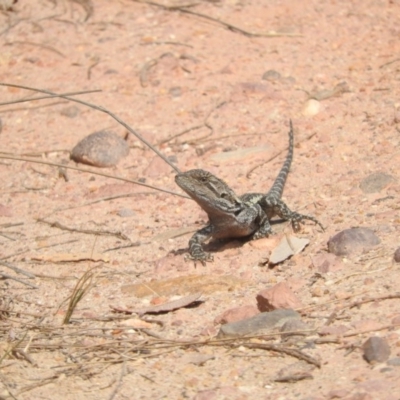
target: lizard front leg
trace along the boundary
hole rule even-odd
[[[253,233],[252,237],[253,241],[261,238],[267,237],[273,233],[271,225],[267,215],[264,210],[263,210],[259,204],[257,204],[253,206],[256,210],[258,215],[257,219],[258,226],[259,226],[257,230]]]
[[[210,224],[196,232],[189,241],[189,254],[186,258],[193,260],[194,262],[199,261],[204,265],[208,262],[213,261],[213,257],[211,254],[204,251],[202,246],[205,241],[211,236],[213,232],[213,228],[211,224]]]

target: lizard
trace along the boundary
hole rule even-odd
[[[281,198],[293,158],[294,144],[293,124],[290,119],[289,146],[287,155],[283,165],[270,190],[266,193],[246,193],[239,196],[221,179],[207,171],[200,169],[194,169],[179,173],[175,177],[175,182],[182,189],[207,213],[209,220],[208,225],[197,231],[189,241],[189,258],[195,261],[199,261],[204,265],[209,261],[213,261],[213,257],[210,253],[204,252],[203,243],[209,239],[219,239],[249,237],[251,239],[259,239],[263,237],[267,237],[273,233],[270,222],[271,218],[276,216],[291,222],[294,231],[300,230],[300,223],[306,220],[310,220],[317,224],[324,230],[323,226],[315,217],[291,211]]]

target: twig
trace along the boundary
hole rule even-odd
[[[381,331],[382,330],[392,329],[400,326],[400,324],[393,324],[384,326],[378,328],[361,331],[352,332],[344,334],[343,337],[349,337],[356,336],[368,333]]]
[[[32,279],[36,277],[33,273],[29,272],[14,266],[11,264],[7,262],[3,261],[0,260],[0,265],[2,265],[6,267],[11,269],[16,272],[24,275]]]
[[[21,349],[15,349],[14,352],[19,355],[26,359],[29,363],[35,366],[37,366],[37,364],[35,360],[25,351]]]
[[[86,234],[100,236],[114,236],[120,239],[125,240],[130,240],[127,236],[120,232],[102,231],[88,230],[82,229],[70,228],[60,223],[55,221],[53,222],[38,218],[37,221],[51,226],[59,229],[72,232],[76,232]]]
[[[283,353],[307,362],[321,368],[321,364],[320,361],[300,351],[300,350],[283,347],[271,344],[253,343],[245,343],[240,345],[245,347],[254,349],[255,348]]]
[[[31,287],[35,289],[38,289],[39,287],[31,283],[25,281],[18,278],[16,278],[7,274],[0,272],[0,277],[4,278],[5,279],[9,279],[14,280],[18,282]]]
[[[82,104],[96,110],[104,113],[108,115],[124,127],[132,134],[138,138],[143,143],[154,152],[169,165],[178,173],[182,172],[171,162],[157,149],[143,137],[139,133],[134,130],[125,122],[110,111],[102,107],[77,99],[67,96],[61,95],[57,95],[56,93],[49,91],[16,84],[0,83],[0,86],[14,87],[48,94],[52,95],[72,101]]]
[[[166,193],[185,198],[189,198],[186,196],[175,192],[160,188],[138,181],[121,177],[100,172],[83,168],[77,167],[67,166],[63,164],[55,163],[42,160],[33,159],[33,158],[13,156],[8,154],[0,154],[0,159],[8,159],[20,161],[29,162],[48,165],[57,167],[79,171],[84,173],[88,173],[105,177],[135,184]]]
[[[400,298],[400,293],[394,293],[396,294],[392,294],[376,297],[367,299],[359,301],[354,302],[343,308],[352,308],[357,307],[363,304],[365,304],[369,302],[379,301],[381,300],[396,299]]]
[[[18,222],[20,223],[8,223],[0,224],[0,228],[7,228],[11,227],[20,226],[24,224],[23,222]]]
[[[284,150],[282,150],[267,160],[262,162],[263,163],[258,164],[250,169],[246,174],[246,178],[250,178],[252,173],[258,168],[269,163],[286,151],[286,147]],[[317,132],[314,132],[305,139],[298,143],[302,143],[305,142],[309,140],[314,136],[315,136]]]
[[[123,378],[126,374],[126,360],[124,360],[124,362],[122,364],[120,374],[117,382],[116,385],[108,399],[109,400],[113,400],[116,395],[121,387],[123,382]]]
[[[100,62],[100,60],[96,60],[93,64],[90,65],[87,72],[87,77],[89,81],[91,78],[91,72],[93,68],[97,66]]]
[[[346,309],[350,309],[355,307],[359,307],[360,305],[372,302],[383,300],[395,299],[400,298],[400,293],[394,293],[396,294],[392,294],[376,297],[370,298],[363,300],[357,301],[346,305],[337,309],[333,312],[331,314],[328,318],[328,319],[325,325],[329,325],[330,324],[336,319],[338,314],[344,310]]]
[[[91,0],[69,0],[76,3],[80,5],[85,10],[86,14],[84,21],[85,23],[93,14],[93,4]]]
[[[36,43],[28,41],[15,41],[13,42],[9,42],[4,44],[5,46],[7,45],[11,46],[14,44],[28,45],[40,47],[53,52],[64,58],[66,57],[64,54],[50,46],[38,43]]]
[[[36,100],[49,99],[51,98],[60,97],[60,95],[56,94],[52,95],[42,96],[40,96],[23,99],[12,101],[11,101],[0,103],[0,106],[9,105],[26,102],[30,102]],[[75,92],[70,92],[61,94],[61,96],[73,96],[78,95],[101,92],[103,90],[97,89],[93,90],[91,90]]]
[[[171,141],[172,140],[177,138],[193,130],[195,130],[203,128],[204,124],[200,125],[188,128],[184,130],[183,131],[169,137],[158,142],[158,145],[161,145]]]
[[[263,33],[250,32],[246,30],[229,23],[202,13],[197,12],[187,9],[185,5],[183,6],[167,6],[151,1],[136,0],[132,0],[132,1],[143,4],[147,4],[161,8],[168,11],[176,11],[196,16],[216,23],[225,27],[233,32],[242,34],[249,37],[300,37],[303,36],[299,34],[285,33],[280,33],[272,31],[271,32]],[[189,5],[192,6],[196,5],[199,3],[191,4]]]
[[[38,249],[42,249],[54,247],[58,246],[63,245],[74,243],[80,241],[77,239],[73,239],[71,240],[70,240],[63,242],[56,243],[42,246],[38,246],[37,250]]]
[[[379,68],[382,68],[392,64],[396,62],[400,61],[400,58],[397,58],[393,60],[385,63],[379,66]]]
[[[183,46],[191,48],[194,48],[194,46],[187,44],[179,42],[169,41],[148,41],[150,42],[141,43],[141,45],[172,45]]]
[[[139,74],[139,77],[140,83],[143,88],[147,86],[148,84],[148,75],[151,68],[157,64],[160,57],[159,58],[148,61],[142,68]]]

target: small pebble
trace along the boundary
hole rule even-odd
[[[305,104],[303,108],[302,113],[305,116],[312,116],[316,115],[320,112],[322,107],[320,102],[314,99],[309,99]]]
[[[106,131],[100,131],[89,135],[79,142],[73,149],[71,153],[71,159],[78,162],[99,167],[111,167],[116,165],[121,159],[129,154],[129,147],[125,141],[114,133]]]
[[[74,118],[79,115],[80,111],[78,107],[73,105],[63,108],[60,112],[60,114],[69,118]]]
[[[360,187],[363,192],[367,194],[380,192],[383,189],[390,183],[394,181],[393,176],[385,173],[377,172],[372,174],[371,174],[362,180],[360,184]]]
[[[380,240],[372,230],[367,228],[359,227],[344,230],[335,235],[329,239],[328,244],[328,251],[338,256],[347,256],[355,254],[359,254],[379,244]]]
[[[366,361],[371,364],[375,363],[384,362],[389,358],[390,354],[390,348],[385,338],[374,336],[376,337],[370,337],[363,345],[363,351],[364,351],[363,355]]]
[[[281,74],[278,72],[274,70],[269,70],[265,72],[262,77],[262,80],[275,81],[277,81],[281,79]]]
[[[173,97],[180,97],[182,94],[182,89],[179,87],[173,87],[169,89],[169,94]]]
[[[400,263],[400,247],[398,248],[397,248],[394,254],[394,260],[396,263]]]

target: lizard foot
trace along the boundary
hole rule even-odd
[[[323,231],[325,231],[325,230],[322,224],[314,217],[297,213],[294,212],[290,217],[291,223],[294,231],[297,232],[301,229],[300,224],[301,222],[302,224],[304,220],[309,220],[320,226]]]
[[[203,251],[202,252],[198,252],[190,254],[185,256],[185,261],[192,260],[190,261],[194,261],[195,266],[196,264],[196,262],[200,262],[203,266],[205,266],[207,262],[213,262],[214,258],[210,253],[207,253]]]

